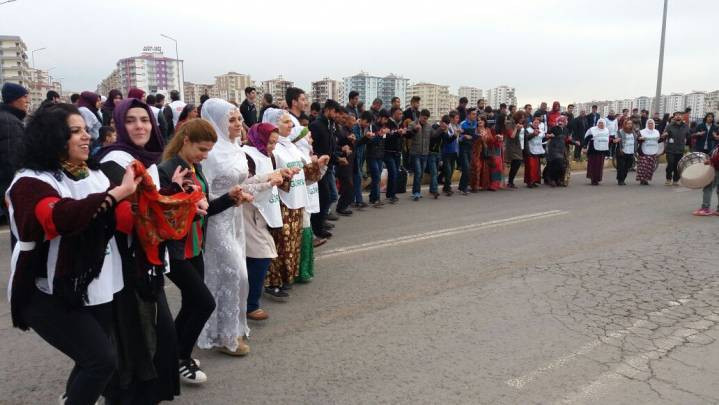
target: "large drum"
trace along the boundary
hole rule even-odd
[[[682,157],[678,163],[678,170],[681,177],[680,184],[685,187],[695,189],[703,188],[709,184],[714,180],[715,172],[714,168],[710,165],[704,164],[711,158],[707,155],[700,152],[693,152]]]

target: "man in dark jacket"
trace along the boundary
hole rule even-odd
[[[2,213],[6,213],[5,198],[4,200],[5,193],[11,182],[14,176],[15,168],[10,157],[17,155],[17,150],[21,145],[24,132],[24,126],[23,121],[26,117],[29,105],[29,98],[27,89],[18,84],[6,82],[3,86],[1,91],[2,97],[2,103],[0,103],[0,194],[3,198],[0,198],[0,206]]]
[[[586,120],[586,127],[589,128],[596,126],[600,118],[600,114],[597,111],[599,106],[595,105],[594,104],[591,108],[591,113],[587,115]]]
[[[465,120],[466,119],[467,111],[468,98],[466,97],[461,97],[459,100],[459,104],[456,108],[457,113],[458,111],[459,117],[459,121],[461,122]]]
[[[258,122],[258,118],[257,109],[255,104],[256,96],[256,89],[253,87],[248,87],[244,89],[245,96],[245,100],[241,103],[240,107],[240,111],[245,123],[248,128],[253,126],[254,124]]]
[[[583,142],[584,136],[587,130],[587,121],[586,112],[583,110],[581,110],[579,115],[571,120],[569,123],[569,127],[572,133],[572,138],[575,142],[578,141],[581,143]],[[581,161],[581,147],[575,146],[574,151],[574,160],[578,162]]]
[[[666,180],[665,185],[678,185],[680,176],[678,170],[678,162],[683,157],[687,139],[689,136],[689,128],[687,124],[683,122],[683,117],[681,112],[675,112],[671,124],[667,126],[664,132],[661,136],[665,143],[665,150],[667,162],[666,173]]]
[[[328,99],[324,105],[323,114],[310,124],[309,129],[312,135],[313,141],[313,149],[316,155],[321,156],[327,155],[331,158],[328,163],[328,167],[337,164],[338,155],[336,152],[336,127],[335,118],[341,106],[334,100]],[[330,191],[329,176],[324,175],[318,182],[318,191],[320,203],[320,212],[311,214],[311,223],[314,234],[320,238],[328,238],[333,235],[325,229],[325,222],[330,204]]]

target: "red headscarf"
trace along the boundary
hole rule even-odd
[[[145,95],[145,91],[135,87],[132,87],[128,92],[128,98],[133,98],[137,99],[142,100]]]

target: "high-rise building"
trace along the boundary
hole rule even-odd
[[[719,116],[719,90],[715,90],[717,91],[708,92],[705,97],[705,113],[713,112],[715,116],[715,121]]]
[[[517,101],[515,93],[515,88],[510,87],[505,85],[500,85],[500,86],[487,90],[487,105],[493,108],[498,109],[500,104],[504,103],[508,105],[516,105]]]
[[[30,74],[27,59],[27,46],[19,36],[8,36],[0,35],[0,87],[5,81],[19,84],[27,88],[30,78]]]
[[[483,90],[478,88],[467,86],[460,86],[458,90],[458,95],[460,98],[465,96],[468,100],[468,106],[472,106],[472,107],[476,106],[478,101],[483,98]]]
[[[199,105],[201,101],[201,96],[206,95],[211,98],[220,96],[217,94],[215,85],[211,84],[203,84],[188,82],[184,82],[184,101],[188,104],[192,104]]]
[[[326,77],[321,80],[312,82],[311,85],[311,101],[316,102],[323,103],[329,99],[341,102],[340,95],[340,82]]]
[[[251,79],[250,75],[233,72],[228,72],[228,73],[221,75],[215,77],[214,91],[216,96],[229,102],[233,102],[239,104],[245,99],[244,89],[247,87],[253,87],[254,83]]]
[[[262,85],[264,93],[268,93],[271,94],[276,104],[279,104],[281,100],[285,100],[285,94],[287,89],[294,86],[294,82],[284,79],[282,75],[279,75],[277,78],[269,80],[263,81]]]
[[[704,118],[706,105],[706,92],[698,91],[694,91],[686,95],[685,98],[684,108],[691,108],[690,118],[693,120],[699,120]]]
[[[28,89],[30,100],[30,111],[36,110],[46,98],[47,92],[51,90],[55,91],[59,94],[62,94],[62,87],[60,83],[56,81],[53,81],[47,70],[29,68],[28,73],[29,71],[29,78],[25,87]]]
[[[448,113],[455,106],[451,104],[453,100],[449,93],[449,86],[426,83],[419,83],[408,86],[406,104],[409,104],[410,99],[415,96],[420,96],[420,109],[428,109],[431,114],[431,119],[435,120],[439,119],[443,115]]]
[[[98,85],[98,90],[102,89],[101,93],[107,94],[108,89],[116,88],[122,91],[126,96],[130,88],[137,87],[149,93],[159,93],[168,94],[172,90],[179,90],[181,97],[184,92],[182,78],[183,61],[165,57],[160,46],[145,47],[140,55],[121,59],[116,63],[117,72],[111,72],[109,76]]]
[[[381,99],[383,103],[383,107],[389,108],[391,104],[391,99],[398,96],[401,100],[405,100],[406,96],[409,79],[404,78],[391,73],[389,75],[382,78],[379,83],[377,98]]]
[[[102,95],[107,96],[111,90],[116,89],[121,90],[122,86],[119,69],[116,68],[104,79],[100,83],[97,88],[97,92]]]
[[[384,106],[389,106],[393,97],[398,97],[404,102],[407,97],[408,85],[409,79],[393,74],[382,77],[370,75],[364,71],[352,76],[343,78],[345,94],[341,101],[344,103],[348,102],[349,93],[356,90],[359,94],[359,100],[368,106],[377,98],[381,99]]]
[[[672,93],[668,96],[664,96],[664,108],[662,109],[662,113],[667,113],[672,114],[675,112],[679,111],[683,112],[685,107],[685,96],[680,93]]]
[[[365,105],[369,106],[374,99],[378,97],[379,93],[379,87],[381,78],[377,76],[372,76],[365,72],[361,72],[357,74],[349,77],[343,78],[346,99],[342,100],[343,104],[348,102],[349,94],[352,91],[357,91],[359,94],[359,101],[363,102]]]
[[[633,104],[633,108],[637,108],[641,111],[643,110],[652,111],[652,99],[646,96],[642,96],[635,99],[634,100]]]

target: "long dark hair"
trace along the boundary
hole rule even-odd
[[[185,106],[181,112],[178,118],[178,122],[183,121],[187,119],[190,112],[194,110],[195,110],[196,106],[194,104],[190,103]]]
[[[29,169],[37,171],[52,172],[59,175],[62,167],[60,162],[67,157],[67,143],[71,135],[67,120],[70,115],[81,115],[77,107],[71,104],[57,104],[52,106],[38,110],[31,118],[27,125],[21,146],[16,154],[15,169]],[[96,170],[97,165],[94,159],[89,159],[87,165]]]

